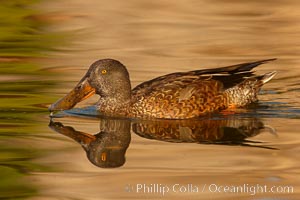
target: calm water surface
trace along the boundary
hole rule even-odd
[[[91,0],[49,1],[27,1],[15,0],[0,4],[1,31],[0,36],[0,119],[0,199],[158,199],[300,199],[299,129],[300,107],[300,66],[299,55],[300,49],[299,2],[291,0],[265,1],[198,1],[188,0],[176,1],[112,0],[108,2]],[[279,60],[258,67],[257,74],[276,70],[279,74],[261,90],[259,105],[232,116],[212,116],[190,121],[150,121],[102,118],[94,116],[93,110],[89,108],[59,113],[51,121],[46,107],[68,92],[79,80],[94,60],[107,57],[117,59],[128,67],[133,86],[154,77],[167,73],[217,67],[275,57]],[[95,103],[97,96],[81,103],[77,107],[85,107]],[[233,190],[240,187],[240,191]]]

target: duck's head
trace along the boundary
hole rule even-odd
[[[88,98],[94,94],[100,95],[100,98],[107,99],[114,99],[118,102],[123,103],[121,102],[128,101],[131,97],[131,87],[130,83],[129,74],[125,66],[116,60],[110,59],[103,59],[95,62],[91,65],[89,69],[85,75],[75,87],[72,91],[71,91],[64,97],[60,99],[50,106],[49,109],[50,111],[65,110],[73,108],[76,104],[83,100]]]

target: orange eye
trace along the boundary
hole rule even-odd
[[[106,74],[107,72],[106,68],[105,70],[104,68],[101,72],[102,74]]]

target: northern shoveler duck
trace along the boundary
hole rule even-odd
[[[96,61],[92,64],[86,74],[75,87],[72,91],[49,107],[49,111],[64,110],[72,108],[79,102],[87,98],[96,93],[101,96],[96,105],[101,114],[112,116],[119,116],[139,118],[156,118],[183,119],[199,117],[208,113],[217,112],[233,108],[243,107],[257,101],[257,95],[261,87],[267,82],[273,78],[276,73],[275,71],[267,73],[263,75],[255,75],[252,69],[259,65],[276,59],[270,59],[253,62],[239,64],[225,67],[210,69],[198,70],[187,72],[180,72],[164,75],[140,84],[131,90],[131,85],[128,72],[125,66],[117,60],[109,59],[104,59]]]

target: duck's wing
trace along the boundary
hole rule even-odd
[[[271,59],[261,60],[258,61],[243,63],[224,67],[209,69],[198,70],[187,72],[180,72],[164,75],[140,84],[133,89],[133,95],[144,94],[144,95],[152,91],[155,91],[167,86],[173,85],[174,86],[186,86],[190,84],[195,84],[200,82],[203,80],[209,80],[209,79],[217,81],[221,83],[223,89],[225,90],[234,86],[242,82],[249,77],[255,76],[253,71],[250,71],[254,68],[262,64],[266,63],[270,61],[276,60],[276,58]]]

